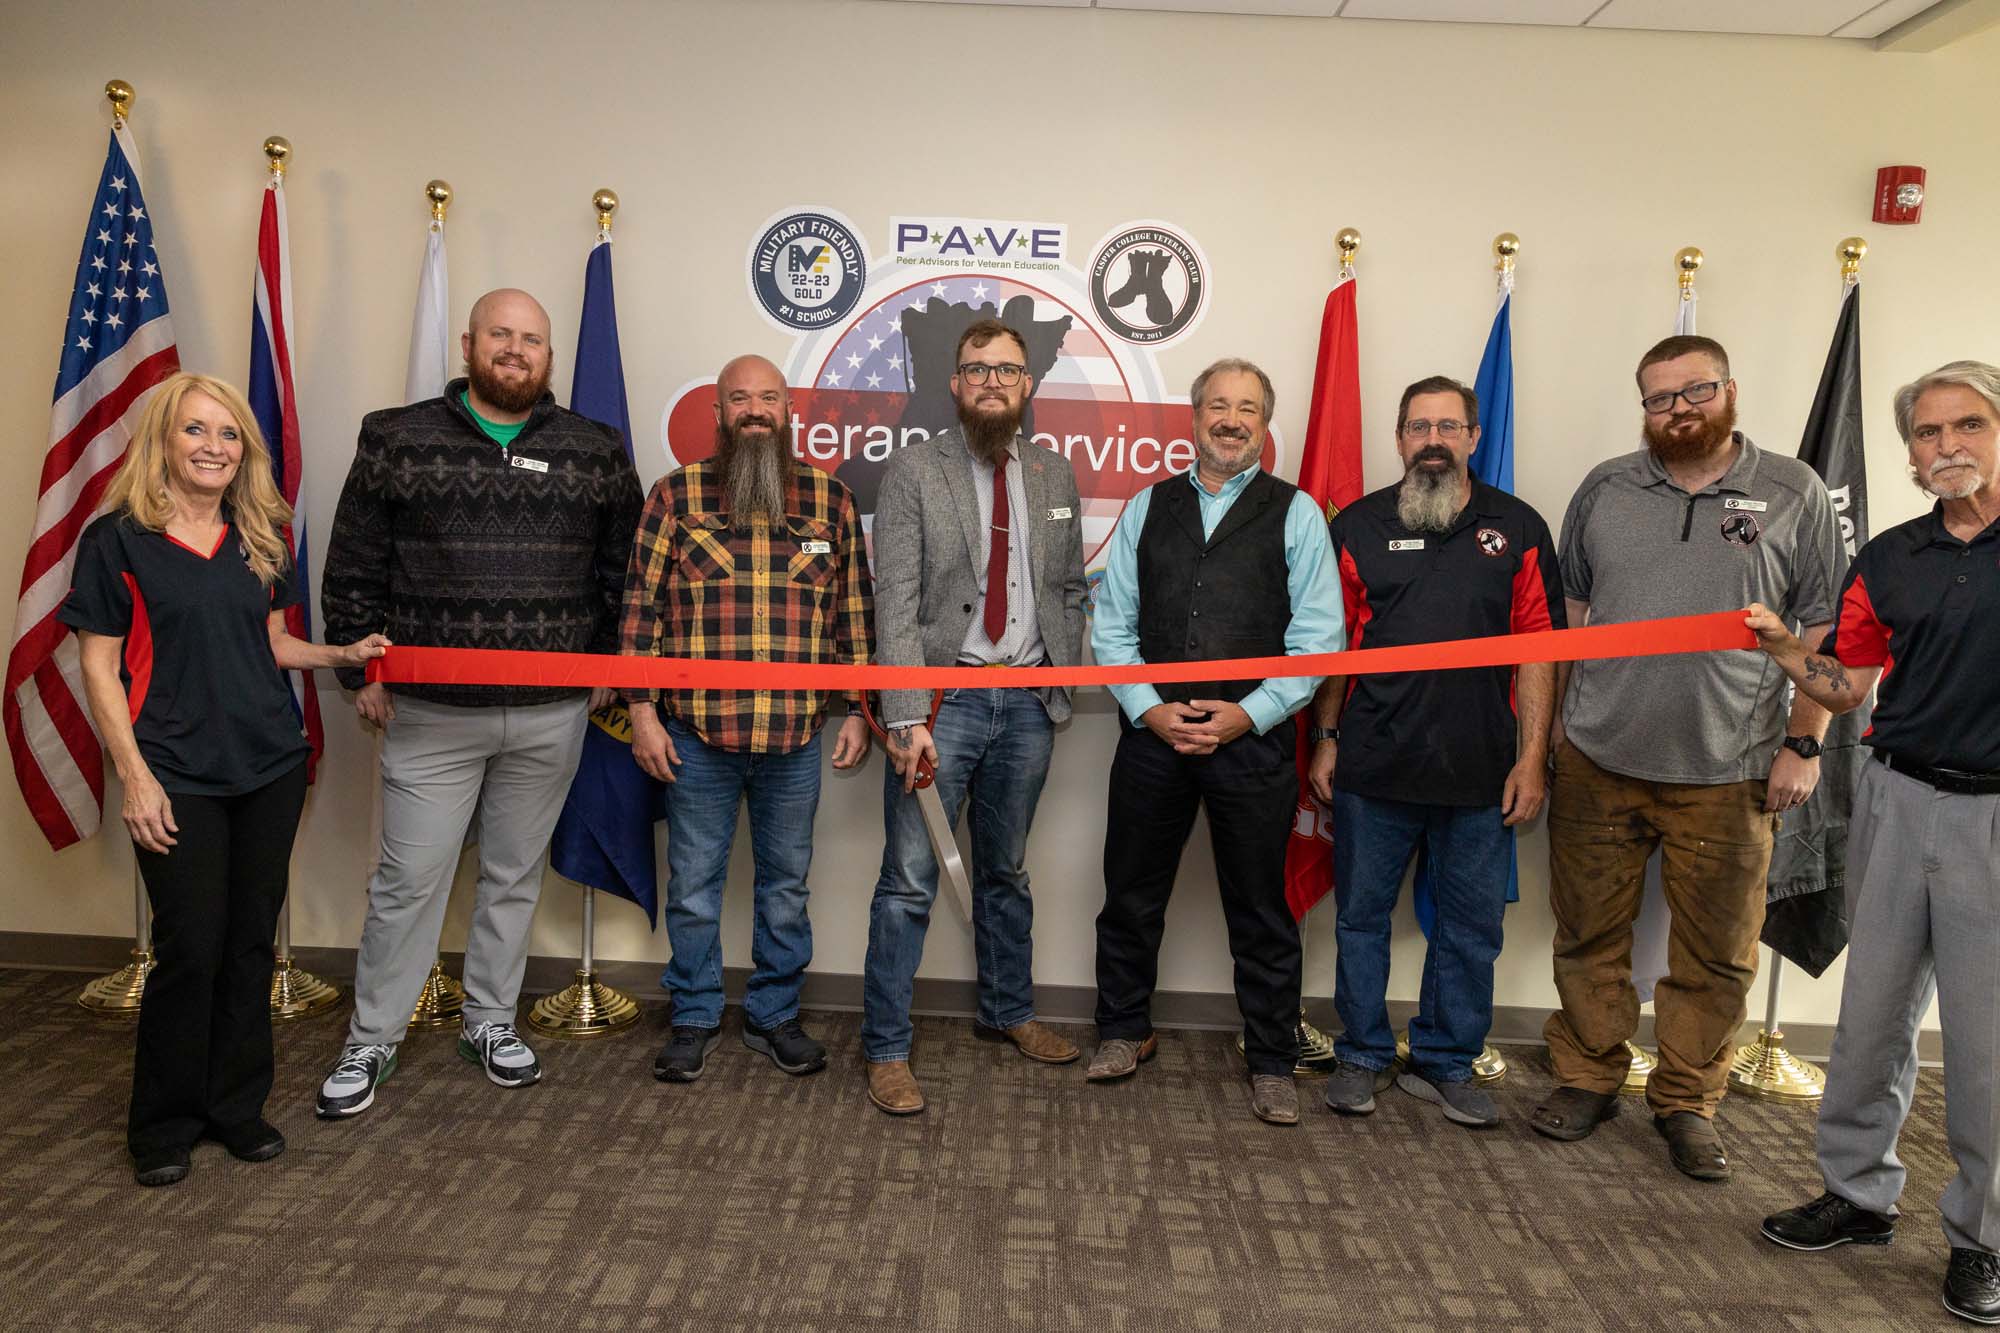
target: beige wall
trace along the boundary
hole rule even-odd
[[[323,543],[361,413],[399,398],[428,177],[445,176],[459,191],[449,224],[454,319],[482,289],[517,283],[543,296],[565,349],[573,338],[594,186],[617,188],[623,347],[645,481],[661,469],[647,432],[675,388],[742,350],[786,350],[747,302],[741,266],[754,227],[784,204],[827,203],[879,239],[892,212],[1065,220],[1080,244],[1131,216],[1171,218],[1201,240],[1215,269],[1215,302],[1197,336],[1164,356],[1171,384],[1223,352],[1257,357],[1276,375],[1281,431],[1299,438],[1335,228],[1363,231],[1361,310],[1371,484],[1390,481],[1393,396],[1421,373],[1472,373],[1490,314],[1489,238],[1507,228],[1524,238],[1515,321],[1520,492],[1555,522],[1586,467],[1635,441],[1630,366],[1673,317],[1670,254],[1687,242],[1706,248],[1700,324],[1734,352],[1745,429],[1770,448],[1795,450],[1836,308],[1835,239],[1866,233],[1865,375],[1877,528],[1917,513],[1887,408],[1895,384],[1952,356],[2000,357],[1990,316],[2000,273],[1997,137],[1982,92],[2000,57],[2000,32],[1924,57],[1832,41],[805,0],[557,6],[105,4],[11,4],[0,67],[0,290],[4,460],[18,480],[6,507],[0,569],[21,565],[80,219],[104,151],[106,77],[128,78],[140,93],[134,121],[185,364],[241,380],[247,357],[248,284],[265,134],[284,133],[298,149],[288,189],[312,533]],[[1104,776],[1115,730],[1102,694],[1062,737],[1033,845],[1041,981],[1090,983]],[[11,790],[0,798],[0,930],[117,934],[130,929],[130,845],[113,836],[53,856]],[[330,691],[330,757],[299,843],[294,901],[300,943],[351,945],[362,921],[369,742]],[[863,775],[828,777],[814,877],[818,968],[858,973],[879,846],[879,755]],[[1226,991],[1230,978],[1204,833],[1196,833],[1170,923],[1161,980],[1172,988]],[[1544,845],[1539,828],[1524,839],[1522,889],[1499,970],[1502,1003],[1551,1003]],[[1867,219],[1874,167],[1904,161],[1929,167],[1932,193],[1921,228],[1875,227]],[[628,907],[606,902],[598,944],[607,958],[663,958]],[[554,882],[536,923],[535,952],[574,949],[577,895]],[[941,909],[925,972],[970,977],[969,932]],[[1788,1018],[1832,1020],[1837,972],[1789,987]],[[748,962],[747,857],[739,851],[728,915],[728,960]],[[1324,911],[1310,921],[1308,992],[1331,990],[1332,922]],[[1392,993],[1414,996],[1422,953],[1405,916]],[[464,938],[463,884],[446,942]]]

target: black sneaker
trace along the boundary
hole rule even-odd
[[[688,1026],[674,1026],[669,1039],[656,1057],[653,1068],[654,1078],[666,1082],[693,1082],[701,1077],[705,1069],[705,1059],[719,1041],[719,1029]]]
[[[1347,1061],[1339,1061],[1328,1075],[1323,1094],[1324,1103],[1331,1110],[1344,1115],[1365,1115],[1374,1112],[1378,1072]]]
[[[1769,1240],[1795,1250],[1820,1251],[1843,1244],[1888,1245],[1893,1241],[1895,1219],[1863,1209],[1831,1193],[1825,1193],[1811,1202],[1767,1217],[1761,1225],[1761,1233]]]
[[[2000,1255],[1974,1248],[1953,1247],[1943,1288],[1943,1303],[1946,1309],[1958,1317],[1981,1324],[2000,1324]]]
[[[253,1163],[268,1161],[282,1154],[287,1145],[282,1133],[260,1117],[243,1124],[227,1127],[211,1126],[206,1136],[223,1145],[230,1154],[240,1160]]]
[[[826,1047],[806,1034],[797,1018],[786,1019],[770,1029],[759,1028],[746,1018],[743,1027],[743,1042],[749,1049],[769,1056],[781,1071],[794,1075],[803,1075],[824,1069],[826,1062]]]

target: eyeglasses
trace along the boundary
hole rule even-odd
[[[1405,439],[1416,440],[1425,438],[1434,430],[1439,439],[1447,441],[1456,440],[1466,428],[1466,422],[1454,419],[1442,419],[1435,421],[1424,419],[1413,419],[1405,422],[1400,430]]]
[[[1016,363],[989,364],[985,363],[961,363],[957,369],[960,377],[970,384],[976,386],[985,384],[990,376],[1000,386],[1012,386],[1020,382],[1026,367]]]
[[[1671,410],[1677,398],[1684,399],[1689,405],[1700,405],[1712,400],[1726,381],[1718,380],[1691,384],[1680,390],[1646,396],[1641,399],[1641,406],[1648,414],[1657,415],[1665,414]]]
[[[1938,443],[1946,431],[1962,439],[1975,438],[1992,429],[1994,423],[1983,416],[1973,415],[1947,425],[1926,424],[1915,427],[1911,433],[1911,440],[1929,445]]]

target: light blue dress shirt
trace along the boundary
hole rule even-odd
[[[1285,519],[1284,538],[1291,617],[1284,639],[1286,656],[1343,651],[1346,641],[1343,604],[1325,517],[1304,491],[1295,493]],[[1144,661],[1139,652],[1137,549],[1150,507],[1151,487],[1130,499],[1112,537],[1094,611],[1092,644],[1095,661],[1105,665],[1133,665]],[[1322,677],[1267,679],[1239,702],[1260,736],[1302,707],[1314,696]],[[1193,468],[1185,475],[1197,494],[1204,536],[1209,537],[1260,468],[1253,467],[1231,478],[1213,494],[1201,485]],[[1163,701],[1152,684],[1109,686],[1124,713],[1136,724],[1144,713]]]

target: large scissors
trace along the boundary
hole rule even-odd
[[[969,882],[952,827],[935,786],[934,766],[919,753],[913,794],[928,832],[940,872],[950,883],[954,896],[968,924],[974,921]],[[882,741],[886,751],[893,742],[870,708],[868,691],[861,695],[864,716],[870,728]],[[945,691],[933,690],[933,699],[926,725],[933,733]]]

